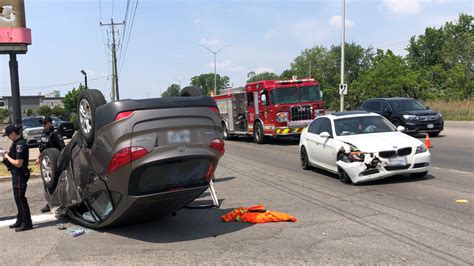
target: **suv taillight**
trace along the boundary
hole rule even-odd
[[[144,156],[148,154],[148,151],[143,147],[137,146],[133,146],[135,147],[127,147],[120,150],[115,154],[109,164],[107,169],[108,173],[111,173],[117,169],[127,164]]]
[[[208,107],[210,110],[218,114],[220,114],[219,109],[215,107]]]
[[[209,146],[213,149],[217,151],[223,155],[225,152],[224,141],[221,139],[214,139],[210,142]]]
[[[121,120],[129,117],[133,115],[134,111],[123,111],[125,112],[121,112],[117,114],[114,120],[115,121]]]

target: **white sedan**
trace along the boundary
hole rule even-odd
[[[380,115],[363,111],[354,111],[352,112],[341,112],[330,115],[318,117],[307,127],[302,132],[299,145],[301,162],[303,169],[310,169],[314,166],[338,174],[341,181],[345,183],[356,183],[380,179],[390,176],[404,174],[410,174],[415,177],[422,177],[428,173],[430,166],[430,153],[424,144],[419,140],[403,133],[404,129],[402,126],[395,128],[392,123]]]

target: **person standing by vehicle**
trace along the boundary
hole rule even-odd
[[[30,211],[27,199],[25,195],[30,174],[28,167],[29,151],[26,141],[21,134],[21,126],[10,124],[5,129],[5,134],[2,136],[7,136],[13,142],[8,152],[5,151],[3,155],[3,162],[11,173],[12,177],[13,192],[18,211],[16,222],[8,227],[15,228],[15,233],[32,229],[32,223]]]
[[[41,153],[48,148],[55,148],[61,151],[65,145],[62,137],[58,131],[54,127],[52,123],[52,117],[46,116],[41,122],[43,126],[44,130],[41,137],[41,142],[39,148],[40,153],[37,158],[35,162],[37,164],[41,163],[40,162]],[[48,204],[41,209],[41,213],[49,212],[50,208]]]

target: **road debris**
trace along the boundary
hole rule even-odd
[[[266,210],[265,206],[261,205],[257,205],[259,206],[243,207],[237,208],[230,212],[222,216],[222,221],[226,222],[237,221],[245,222],[250,223],[258,223],[277,222],[286,221],[295,222],[298,220],[292,216],[285,213],[277,212]]]

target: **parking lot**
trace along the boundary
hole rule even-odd
[[[257,263],[282,264],[315,263],[325,264],[370,263],[437,264],[472,264],[474,260],[474,165],[474,122],[448,122],[440,137],[432,138],[432,169],[426,177],[414,179],[408,176],[398,176],[362,185],[346,185],[340,182],[335,175],[320,170],[304,171],[300,166],[297,141],[283,140],[263,145],[253,144],[249,138],[226,142],[226,152],[218,167],[215,185],[218,197],[222,202],[220,209],[181,209],[177,214],[149,223],[97,231],[87,229],[84,235],[73,238],[70,231],[79,227],[64,220],[55,220],[52,214],[40,215],[39,209],[46,204],[42,194],[42,183],[40,179],[30,179],[27,195],[35,222],[35,230],[16,234],[6,224],[16,213],[10,182],[0,182],[0,235],[2,264],[18,264],[22,261],[34,264],[93,263],[122,264],[167,264],[184,263],[188,264]],[[242,223],[225,223],[220,221],[220,216],[239,206],[264,205],[271,210],[290,213],[299,220],[295,223],[274,223],[253,225]],[[197,202],[210,202],[209,194],[205,193]],[[460,199],[468,200],[467,204],[455,203]],[[67,230],[57,230],[63,224]]]

